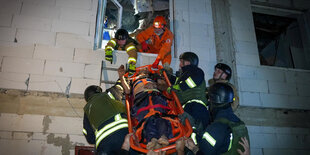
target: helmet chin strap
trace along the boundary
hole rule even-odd
[[[219,77],[219,78],[216,79],[214,78],[215,81],[219,80],[223,80],[225,79],[221,79],[223,74],[225,73],[223,72],[222,72]]]

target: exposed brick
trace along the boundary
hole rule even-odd
[[[83,94],[85,89],[89,86],[92,85],[98,85],[100,84],[100,80],[88,79],[76,78],[72,78],[71,89],[70,88],[70,93]],[[104,90],[107,89],[102,87],[103,91]]]
[[[289,101],[290,103],[294,103],[295,104],[291,104],[290,107],[290,108],[297,109],[305,109],[310,110],[310,97],[294,96],[289,96]]]
[[[276,142],[275,144],[276,134],[263,134],[257,133],[253,133],[248,136],[250,136],[251,144],[251,148],[277,148],[278,146],[278,145]]]
[[[98,65],[85,65],[84,77],[90,79],[100,79],[101,69],[101,65],[97,64]]]
[[[296,83],[303,83],[301,84],[306,83],[310,83],[310,77],[309,79],[310,75],[310,72],[308,71],[299,71],[301,72],[297,72],[297,76]]]
[[[67,7],[82,9],[89,10],[91,9],[91,0],[56,0],[56,6]]]
[[[288,95],[284,95],[272,94],[261,93],[260,95],[260,99],[262,103],[263,108],[264,107],[281,108],[289,108],[291,107],[291,103],[288,100]]]
[[[195,12],[198,10],[191,12],[189,12],[189,17],[191,25],[192,24],[213,24],[213,21],[211,20],[207,20],[208,19],[210,19],[211,18],[212,20],[212,14],[211,16],[209,13],[209,15],[204,12]],[[206,20],[201,20],[203,19],[206,19]]]
[[[239,41],[243,41],[256,42],[256,38],[254,29],[253,28],[243,29],[238,29],[236,28],[232,30],[234,38]]]
[[[46,31],[50,31],[51,29],[52,24],[52,20],[38,17],[34,17],[22,15],[15,15],[13,19],[13,24],[12,22],[13,27],[25,29],[37,30]]]
[[[296,0],[292,1],[292,2],[294,6],[294,7],[302,9],[308,9],[310,6],[310,1],[306,0]]]
[[[286,71],[285,74],[285,82],[290,83],[294,83],[298,82],[297,79],[298,79],[297,75],[298,77],[298,73],[294,71]]]
[[[0,139],[12,139],[13,135],[13,133],[8,131],[0,131]]]
[[[0,154],[39,154],[43,152],[44,152],[44,141],[37,141],[29,140],[31,141],[25,140],[0,140]],[[61,151],[57,153],[61,155]],[[19,149],[16,149],[17,148]]]
[[[40,31],[26,30],[22,29],[18,29],[17,31],[16,38],[17,42],[22,43],[39,43],[47,45],[55,45],[55,41],[56,33],[52,32]]]
[[[2,113],[0,118],[0,122],[1,126],[0,125],[0,130],[13,131],[35,132],[42,132],[43,127],[42,124],[44,115],[20,115],[14,114]],[[29,123],[30,122],[32,123]]]
[[[88,22],[88,23],[92,21],[96,21],[95,20],[91,20],[94,18],[90,18],[94,16],[91,11],[78,9],[70,8],[61,8],[61,10],[60,19],[67,20],[80,21],[84,22]]]
[[[262,104],[260,100],[260,98],[259,93],[244,92],[240,92],[240,101],[241,99],[240,105],[245,106],[255,106],[260,107]]]
[[[259,66],[260,64],[258,53],[256,54],[240,53],[237,52],[236,55],[236,63],[239,65],[244,65],[255,66]]]
[[[12,73],[8,73],[0,72],[0,88],[17,89],[21,89],[26,90],[27,86],[26,87],[25,81],[28,79],[29,75],[29,74]]]
[[[283,82],[285,81],[285,77],[284,75],[285,73],[286,72],[280,69],[275,69],[267,67],[260,67],[256,69],[256,75],[257,79],[261,79],[271,81]]]
[[[262,155],[263,153],[261,148],[254,148],[250,147],[250,154],[253,155]]]
[[[95,36],[96,30],[96,23],[92,22],[90,24],[89,36]],[[102,41],[102,46],[105,45],[107,44],[103,44],[103,42]],[[94,19],[93,21],[95,21]]]
[[[189,0],[184,0],[180,1],[175,1],[174,3],[176,9],[177,7],[177,10],[188,11],[189,5],[190,4]]]
[[[249,79],[239,78],[238,82],[240,86],[240,91],[258,92],[262,92],[266,93],[268,92],[268,88],[267,81],[265,80],[261,80]]]
[[[252,66],[240,65],[236,65],[237,72],[237,76],[241,78],[248,78],[253,79],[257,78],[255,76],[255,72],[257,69],[257,67]]]
[[[74,49],[72,48],[58,47],[54,47],[38,44],[35,46],[34,55],[33,57],[38,59],[55,60],[61,61],[72,62],[73,61]]]
[[[273,4],[278,6],[287,7],[293,7],[291,4],[293,3],[289,0],[268,0],[268,3]]]
[[[101,64],[102,60],[105,60],[105,54],[104,50],[98,50],[94,51],[90,49],[86,49],[76,48],[75,51],[74,58],[74,62],[80,63],[93,64]]]
[[[33,55],[34,47],[33,43],[32,45],[23,45],[7,46],[0,46],[0,55],[3,56],[18,57],[31,58]]]
[[[231,11],[230,15],[233,19],[234,18],[240,19],[232,21],[232,25],[234,23],[238,23],[239,21],[240,20],[248,19],[252,17],[252,13],[251,9],[250,2],[249,0],[230,0],[229,5],[230,13]]]
[[[86,140],[85,136],[83,135],[82,134],[82,130],[80,133],[81,135],[73,135],[75,134],[70,135],[70,141],[75,142],[81,145],[82,144],[89,145],[87,141]]]
[[[71,80],[71,78],[65,77],[55,77],[51,76],[35,75],[31,75],[30,77],[29,86],[29,90],[43,91],[56,92],[65,93],[66,89],[66,88]]]
[[[271,148],[263,148],[264,155],[273,155],[275,154],[288,155],[297,153],[296,150],[291,149],[287,149]]]
[[[0,13],[15,14],[19,14],[21,7],[22,4],[21,1],[11,0],[3,0],[1,1],[0,2]]]
[[[287,148],[302,149],[304,147],[302,143],[301,144],[302,140],[302,135],[283,134],[277,134],[277,140],[276,138],[279,148],[283,148],[283,149]],[[309,142],[308,144],[307,148],[309,146]]]
[[[17,139],[22,140],[31,140],[32,138],[32,136],[33,132],[15,132],[14,130],[13,135],[13,139],[19,140]]]
[[[102,73],[102,77],[101,77],[103,81],[115,82],[119,77],[118,78],[118,74],[116,70],[103,70]]]
[[[270,93],[280,94],[289,95],[297,95],[297,93],[296,84],[293,84],[281,82],[276,82],[268,81],[268,82]]]
[[[236,52],[247,53],[251,53],[255,54],[258,53],[258,49],[257,44],[256,42],[242,41],[236,40],[234,45],[235,45]]]
[[[0,94],[0,107],[1,105],[0,112],[3,113],[18,113],[20,105],[20,97],[16,95],[12,94],[6,95],[8,94]],[[4,82],[8,82],[6,80],[0,79],[3,80]],[[1,86],[0,86],[2,88],[6,88]]]
[[[74,34],[66,33],[57,33],[56,40],[56,46],[64,47],[68,47],[81,48],[92,49],[93,46],[91,41],[93,38],[94,37],[82,36]]]
[[[310,96],[310,91],[309,93],[310,88],[310,84],[305,84],[307,83],[303,84],[297,84],[297,89],[299,97],[300,96]]]
[[[67,77],[83,77],[84,70],[85,66],[85,64],[77,63],[63,62],[55,61],[51,61],[47,60],[45,66],[44,71],[44,75],[64,76]]]
[[[77,34],[88,35],[89,27],[89,23],[77,21],[65,20],[54,20],[52,26],[52,32],[64,32]]]
[[[0,26],[3,27],[10,27],[12,22],[12,14],[0,13]]]
[[[51,122],[47,131],[45,132],[51,133],[68,134],[81,134],[81,131],[83,127],[83,122],[82,124],[83,119],[81,118],[75,117],[77,118],[71,117],[65,117],[53,116],[49,116]],[[65,134],[64,136],[66,136]],[[68,123],[69,122],[71,123]]]
[[[13,42],[15,38],[16,30],[15,28],[10,28],[0,27],[0,41],[9,41]]]
[[[23,0],[24,3],[29,4],[35,5],[50,6],[55,6],[56,4],[56,0]]]
[[[232,24],[235,29],[244,29],[254,32],[255,30],[253,19],[251,14],[253,13],[248,14],[250,15],[243,15],[244,17],[245,18],[237,16],[231,17]],[[256,44],[256,49],[254,49],[257,53],[258,51],[256,41],[252,40],[250,41]],[[244,41],[247,42],[249,41]]]
[[[33,17],[39,17],[51,19],[58,19],[60,15],[60,8],[51,6],[35,5],[27,3],[25,3],[22,8],[21,15],[25,15]]]
[[[205,13],[207,11],[206,4],[207,2],[204,0],[197,0],[196,3],[192,3],[189,5],[188,6],[191,12],[200,12]]]
[[[2,70],[3,72],[7,72],[24,73],[41,74],[43,73],[44,62],[43,60],[39,60],[23,58],[22,58],[4,57],[3,61]]]

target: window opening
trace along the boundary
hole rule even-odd
[[[261,65],[274,66],[289,68],[297,68],[306,69],[306,64],[305,55],[302,42],[300,31],[297,19],[295,18],[282,17],[278,16],[264,14],[258,13],[253,13],[254,24],[255,26],[255,30],[259,55]]]

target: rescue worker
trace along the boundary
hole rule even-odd
[[[179,66],[180,68],[180,72],[176,79],[174,84],[166,90],[169,92],[172,90],[176,93],[184,110],[184,114],[181,115],[181,122],[188,118],[194,130],[194,134],[192,134],[192,138],[195,139],[196,130],[201,130],[205,128],[209,124],[210,120],[210,116],[207,105],[207,99],[204,93],[206,89],[206,83],[204,79],[204,74],[203,70],[198,67],[199,60],[197,55],[192,52],[186,52],[181,54],[179,58],[180,62]],[[173,81],[170,83],[173,83],[174,79]]]
[[[113,38],[109,41],[105,47],[105,58],[106,60],[111,62],[112,64],[113,58],[113,51],[116,50],[121,50],[126,51],[129,57],[128,58],[129,69],[129,74],[132,75],[135,73],[137,57],[137,50],[136,45],[138,44],[135,40],[130,37],[126,29],[118,29],[116,33],[115,34],[115,38]]]
[[[208,81],[209,86],[212,86],[213,84],[221,82],[222,83],[226,83],[232,87],[234,91],[235,101],[231,104],[234,111],[238,108],[239,104],[239,99],[238,94],[233,84],[229,83],[229,79],[230,80],[232,75],[232,71],[230,67],[226,64],[222,63],[219,63],[215,65],[214,69],[213,78],[209,80]],[[208,94],[208,89],[207,92]]]
[[[121,103],[123,89],[119,86],[119,82],[117,84],[104,92],[102,90],[99,86],[92,85],[86,88],[84,92],[84,97],[87,103],[84,107],[83,132],[89,144],[95,144],[96,153],[101,155],[102,154],[120,154],[121,148],[125,137],[128,133],[128,125],[127,118],[125,112],[125,106]]]
[[[142,48],[142,52],[153,53],[158,54],[158,55],[152,66],[153,68],[157,68],[158,65],[161,60],[162,63],[164,68],[168,69],[170,67],[171,59],[171,47],[173,39],[173,35],[171,31],[167,28],[167,24],[165,18],[162,16],[157,16],[154,20],[152,26],[141,32],[136,36],[137,41],[141,44]]]
[[[249,146],[242,145],[240,141],[247,144],[247,140],[245,143],[243,136],[248,140],[249,138],[248,131],[245,125],[233,112],[231,105],[234,99],[234,93],[232,88],[228,84],[224,83],[216,83],[210,87],[209,92],[209,96],[210,110],[212,119],[212,123],[207,127],[205,131],[197,133],[199,137],[203,137],[201,139],[197,139],[199,146],[199,151],[205,154],[233,154],[242,153],[246,148],[249,154]]]

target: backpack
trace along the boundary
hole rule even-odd
[[[243,146],[239,144],[239,141],[241,141],[241,137],[246,137],[250,145],[250,141],[249,139],[247,127],[246,127],[244,122],[242,121],[238,122],[234,122],[227,120],[229,119],[224,118],[220,118],[216,120],[215,121],[215,122],[219,122],[228,125],[232,132],[232,136],[233,138],[230,144],[228,151],[222,154],[223,155],[238,155],[237,149],[240,149],[243,153],[244,149]]]

